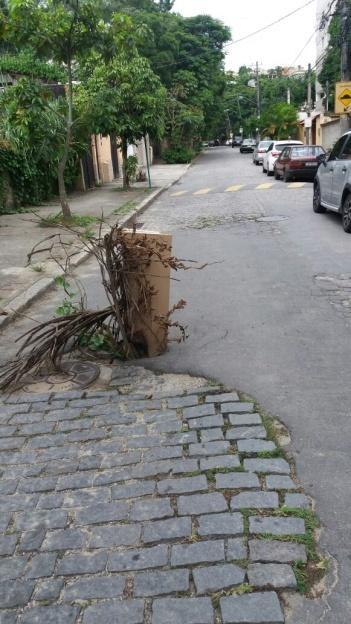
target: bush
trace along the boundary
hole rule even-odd
[[[163,159],[169,164],[182,164],[191,162],[195,155],[195,153],[192,149],[182,146],[174,146],[164,151],[163,155]]]

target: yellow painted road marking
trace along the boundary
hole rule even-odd
[[[301,188],[305,186],[305,183],[303,182],[296,182],[288,184],[288,188]]]
[[[243,185],[235,185],[228,187],[226,190],[226,192],[234,192],[239,191],[242,187],[243,189]]]
[[[178,197],[183,195],[187,193],[189,191],[184,190],[183,191],[179,191],[171,194],[172,197]]]
[[[261,190],[270,189],[273,185],[274,187],[274,183],[264,183],[257,186],[256,185],[256,190]]]
[[[201,195],[209,193],[212,189],[210,188],[205,188],[201,189],[193,193],[193,195]]]

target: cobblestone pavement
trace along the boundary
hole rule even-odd
[[[284,622],[282,591],[296,589],[294,561],[306,562],[306,548],[299,542],[305,533],[304,521],[298,513],[284,514],[281,507],[304,508],[309,502],[292,478],[290,465],[270,438],[266,422],[252,403],[241,401],[237,393],[210,386],[179,396],[156,394],[151,398],[141,395],[122,396],[116,391],[75,391],[57,394],[9,396],[0,407],[1,514],[0,519],[0,624],[112,623],[117,624],[279,624]]]

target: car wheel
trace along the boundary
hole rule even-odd
[[[258,166],[259,164],[259,163],[256,159],[255,161],[255,165]]]
[[[280,180],[280,176],[276,168],[274,168],[274,176],[275,180]]]
[[[268,172],[267,171],[265,168],[264,164],[263,163],[262,172],[264,173]]]
[[[320,186],[318,182],[314,184],[313,205],[313,211],[320,214],[326,212],[326,208],[321,205],[321,195]]]
[[[290,181],[290,176],[289,174],[285,169],[283,178],[285,183],[291,182]]]
[[[269,166],[268,164],[267,172],[267,176],[269,177],[273,175],[273,171],[270,171]]]
[[[346,233],[351,233],[351,194],[348,194],[345,198],[343,203],[342,210],[342,222],[343,228]]]

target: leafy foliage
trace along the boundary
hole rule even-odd
[[[36,57],[32,50],[22,50],[16,54],[10,53],[0,55],[0,72],[7,72],[53,81],[65,81],[65,72],[58,65],[42,61]]]
[[[169,148],[163,152],[163,157],[165,161],[169,164],[182,163],[189,163],[194,158],[195,152],[191,149],[180,145],[178,146],[174,146]]]

